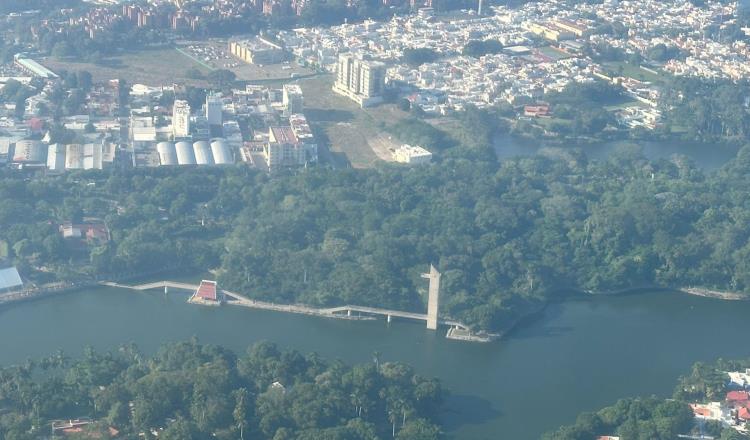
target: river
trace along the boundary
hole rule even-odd
[[[501,160],[519,156],[529,156],[539,153],[542,149],[563,150],[578,148],[584,152],[589,159],[605,160],[623,145],[635,145],[640,146],[645,157],[652,160],[669,159],[672,155],[679,154],[689,157],[699,167],[708,171],[717,169],[736,156],[737,149],[733,147],[719,144],[708,144],[673,140],[669,141],[616,141],[560,147],[547,145],[539,142],[515,137],[506,133],[495,136],[494,143],[496,154]]]
[[[669,395],[679,375],[687,372],[694,361],[749,356],[750,350],[743,341],[750,330],[750,302],[729,302],[675,293],[649,293],[611,297],[580,298],[550,305],[540,316],[524,324],[506,338],[486,345],[446,340],[443,331],[432,333],[416,322],[348,321],[254,310],[229,306],[216,308],[188,305],[185,293],[135,292],[111,288],[100,288],[0,308],[0,364],[6,365],[64,350],[68,355],[79,355],[86,344],[102,350],[133,341],[144,351],[151,354],[159,345],[196,336],[203,342],[221,344],[240,352],[255,341],[268,340],[283,346],[355,363],[371,361],[373,351],[380,351],[382,360],[410,362],[421,375],[439,377],[451,392],[442,421],[451,439],[533,439],[558,425],[572,423],[579,412],[600,408],[623,397],[641,395]]]

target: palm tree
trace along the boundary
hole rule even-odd
[[[377,350],[373,352],[373,362],[375,363],[376,367],[376,368],[379,372],[380,359],[381,355],[381,353]]]

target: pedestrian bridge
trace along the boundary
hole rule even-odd
[[[427,314],[423,314],[393,310],[371,307],[350,305],[325,309],[320,309],[332,315],[341,315],[345,314],[350,317],[355,314],[364,315],[376,315],[385,316],[389,322],[393,317],[405,319],[418,320],[427,322],[429,318]],[[438,319],[439,324],[458,328],[468,330],[467,326],[457,321],[444,319]]]
[[[367,317],[382,316],[389,322],[394,318],[407,319],[428,322],[428,315],[424,314],[379,308],[353,305],[347,305],[329,308],[319,308],[294,304],[280,304],[255,300],[234,292],[221,290],[225,297],[227,304],[238,305],[250,308],[319,316],[335,318],[356,319],[366,319]],[[137,285],[126,285],[113,282],[101,282],[102,285],[119,288],[141,291],[160,289],[164,289],[165,293],[170,289],[177,289],[191,291],[196,291],[200,285],[171,281],[159,281]],[[439,324],[465,330],[469,330],[468,326],[458,321],[447,319],[438,319]]]

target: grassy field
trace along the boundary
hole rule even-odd
[[[547,56],[556,61],[562,59],[570,58],[572,56],[565,52],[551,46],[547,46],[539,48],[539,52],[544,55]]]
[[[43,60],[42,64],[54,71],[66,70],[71,71],[86,70],[92,73],[94,81],[105,81],[113,79],[123,78],[132,84],[140,83],[152,86],[169,85],[176,82],[204,87],[205,81],[187,78],[187,72],[192,69],[196,69],[205,75],[209,72],[208,68],[173,48],[161,48],[159,49],[148,49],[107,58],[98,64],[64,60],[51,57]]]
[[[380,161],[391,161],[390,149],[399,146],[400,142],[392,137],[385,131],[385,127],[407,117],[408,113],[402,111],[391,104],[362,109],[355,103],[334,93],[331,89],[333,78],[329,75],[299,81],[305,97],[305,112],[312,126],[319,143],[325,147],[321,151],[323,158],[337,166],[351,166],[357,168],[370,167]]]
[[[604,68],[616,74],[620,74],[641,81],[646,81],[654,83],[658,83],[662,82],[662,75],[656,75],[641,68],[623,61],[618,61],[616,62],[608,62],[603,64]],[[620,69],[622,69],[621,74]]]
[[[277,79],[288,81],[292,75],[303,76],[314,73],[311,69],[299,66],[294,62],[262,66],[243,63],[231,57],[224,48],[226,44],[220,41],[198,42],[185,41],[175,47],[140,50],[107,58],[98,64],[58,59],[53,57],[43,60],[43,64],[55,71],[66,70],[71,71],[86,70],[92,73],[95,81],[104,81],[121,78],[125,79],[132,83],[139,83],[152,86],[169,85],[177,83],[202,87],[209,86],[204,79],[188,78],[188,72],[194,69],[205,75],[215,69],[228,69],[234,72],[239,80],[267,82]],[[201,55],[192,50],[189,46],[211,48],[213,57],[209,59],[202,59]]]

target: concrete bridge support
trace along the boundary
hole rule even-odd
[[[432,264],[430,267],[430,272],[426,274],[422,274],[422,277],[429,280],[428,298],[427,317],[427,329],[433,330],[437,330],[439,309],[439,296],[440,280],[441,274]]]

